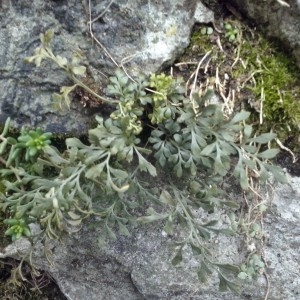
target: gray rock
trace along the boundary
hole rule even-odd
[[[264,299],[267,288],[266,278],[262,275],[258,280],[245,285],[243,293],[239,296],[228,293],[218,293],[218,280],[214,274],[206,284],[200,284],[197,278],[196,272],[198,264],[192,256],[189,249],[184,249],[183,264],[179,267],[173,267],[170,262],[172,255],[172,239],[162,232],[163,224],[157,224],[133,229],[131,237],[119,236],[117,241],[111,242],[101,250],[97,244],[97,233],[102,230],[99,227],[94,231],[85,226],[79,233],[69,237],[65,237],[61,243],[54,242],[50,247],[53,252],[50,266],[43,256],[41,249],[35,250],[34,263],[41,268],[50,272],[68,299],[77,300],[124,300],[130,299],[137,300],[142,299],[153,300],[157,299],[180,300],[192,299],[199,300],[245,300],[249,299],[256,300]],[[276,300],[299,300],[300,284],[299,270],[300,266],[300,230],[299,226],[300,218],[300,177],[289,178],[289,185],[278,185],[275,189],[269,212],[265,215],[264,224],[265,239],[264,246],[264,258],[267,264],[267,272],[271,283],[269,299]],[[215,236],[208,245],[214,252],[219,261],[226,263],[239,263],[244,261],[247,251],[242,238]],[[31,249],[27,239],[23,239],[9,246],[1,253],[0,257],[15,256],[19,250],[23,253]],[[223,218],[221,214],[213,217]]]
[[[55,54],[70,57],[79,48],[85,55],[84,63],[87,67],[89,79],[100,89],[105,85],[108,76],[113,73],[117,66],[123,66],[130,74],[147,73],[155,72],[172,63],[184,50],[188,45],[191,30],[195,22],[207,23],[213,21],[213,13],[196,0],[191,1],[173,0],[164,1],[128,0],[115,1],[109,6],[110,1],[91,1],[92,20],[100,16],[92,25],[93,35],[104,47],[100,47],[90,36],[88,23],[89,19],[89,12],[88,1],[54,1],[34,0],[12,1],[2,0],[0,4],[0,18],[1,22],[0,39],[0,125],[9,115],[15,122],[14,126],[19,127],[23,125],[42,127],[48,131],[76,135],[85,133],[93,121],[93,114],[109,114],[109,109],[101,105],[94,107],[83,107],[80,103],[80,96],[76,94],[70,111],[58,112],[53,106],[51,94],[58,91],[62,85],[71,85],[70,81],[62,71],[48,62],[43,64],[39,69],[32,65],[24,65],[23,58],[34,55],[34,50],[39,44],[39,34],[45,32],[48,28],[54,30],[55,34],[52,47]],[[113,58],[115,63],[108,57],[108,51]],[[100,15],[108,7],[104,15]]]
[[[298,65],[300,68],[300,34],[299,36],[300,28],[300,4],[299,0],[280,1],[282,0],[274,1],[246,0],[230,0],[229,2],[239,9],[242,13],[255,23],[258,27],[267,37],[278,40],[285,49],[289,52],[291,52],[296,59]]]

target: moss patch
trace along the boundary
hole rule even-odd
[[[294,150],[300,151],[299,142],[300,134],[300,81],[299,70],[291,56],[274,43],[268,41],[258,32],[237,20],[231,17],[225,20],[211,31],[212,26],[200,25],[196,27],[191,38],[191,43],[184,56],[180,58],[178,65],[182,66],[186,61],[188,68],[188,73],[196,69],[198,63],[206,53],[210,53],[201,64],[197,80],[200,92],[204,93],[206,89],[213,87],[224,103],[224,108],[229,114],[244,108],[252,112],[251,120],[258,132],[275,131],[282,142],[289,141],[289,146]],[[236,34],[229,39],[227,25]]]

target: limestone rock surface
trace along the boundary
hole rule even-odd
[[[188,45],[191,31],[195,22],[207,23],[213,21],[213,13],[196,0],[175,0],[157,1],[135,0],[105,1],[100,0],[90,1],[92,7],[88,7],[89,1],[67,0],[58,1],[50,0],[25,0],[19,1],[1,0],[0,5],[0,91],[0,125],[9,115],[15,122],[15,126],[20,127],[24,125],[35,127],[42,127],[48,131],[78,135],[85,133],[93,121],[93,114],[103,114],[104,106],[92,107],[84,107],[80,102],[80,96],[76,94],[70,111],[59,112],[52,106],[51,93],[58,92],[62,85],[71,85],[70,81],[62,71],[52,64],[44,62],[39,69],[32,65],[26,65],[23,61],[25,57],[34,55],[34,49],[40,45],[39,35],[49,29],[53,30],[55,34],[52,47],[55,54],[71,58],[74,51],[80,49],[85,57],[84,63],[87,68],[88,79],[101,91],[107,80],[117,67],[124,67],[130,74],[147,73],[155,72],[172,63],[184,50]],[[90,37],[90,29],[92,29],[95,40]],[[90,20],[94,22],[89,26]]]
[[[185,249],[183,255],[183,264],[179,267],[173,267],[170,262],[173,254],[172,249],[172,239],[162,232],[163,224],[156,224],[133,229],[131,237],[119,236],[117,240],[100,249],[97,240],[101,227],[92,230],[87,225],[80,232],[50,246],[53,253],[51,257],[51,266],[44,257],[42,248],[37,248],[34,253],[34,263],[40,268],[48,271],[56,281],[67,298],[73,300],[143,300],[184,300],[188,299],[203,300],[257,300],[264,299],[267,288],[266,278],[262,274],[257,280],[245,284],[243,293],[237,296],[231,293],[219,293],[218,288],[218,279],[213,275],[205,285],[198,282],[197,275],[197,263],[193,258],[189,249]],[[269,300],[298,300],[300,293],[300,279],[299,275],[300,263],[300,223],[300,177],[289,177],[289,184],[277,186],[274,191],[274,196],[264,220],[264,258],[267,264],[266,269],[270,282]],[[209,242],[208,247],[213,250],[218,260],[224,263],[240,263],[245,260],[248,253],[242,237],[232,237],[216,236]],[[0,257],[16,257],[17,252],[24,253],[30,251],[30,243],[25,239],[21,239],[0,252]]]

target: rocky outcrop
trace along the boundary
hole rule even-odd
[[[78,49],[82,51],[85,57],[84,63],[88,71],[88,79],[98,91],[104,86],[107,78],[117,66],[126,68],[130,74],[154,72],[173,62],[180,53],[188,46],[191,30],[196,21],[205,23],[213,21],[213,13],[196,0],[182,1],[177,0],[159,1],[128,0],[116,1],[91,1],[91,7],[88,6],[89,1],[64,0],[60,1],[48,0],[33,0],[13,1],[3,0],[0,4],[0,18],[1,22],[0,39],[0,125],[9,115],[15,122],[15,126],[19,127],[25,125],[42,127],[49,131],[76,134],[85,133],[93,120],[94,113],[103,114],[103,105],[95,107],[84,107],[80,102],[80,95],[74,95],[74,100],[70,111],[60,112],[53,108],[51,97],[52,92],[58,92],[61,86],[70,84],[66,75],[53,65],[45,62],[38,70],[35,66],[24,64],[23,58],[33,55],[35,48],[40,45],[39,34],[49,29],[54,30],[53,51],[57,54],[69,57]],[[92,28],[94,39],[89,35]],[[90,18],[93,22],[89,25]]]

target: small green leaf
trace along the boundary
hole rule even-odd
[[[179,162],[174,166],[174,170],[176,171],[176,174],[178,178],[182,177],[183,173],[182,167],[180,162]]]
[[[77,67],[72,67],[72,71],[75,75],[79,75],[81,76],[85,74],[86,72],[86,67],[84,66],[75,66]]]
[[[29,148],[29,156],[31,157],[35,156],[38,152],[38,149],[36,148]]]
[[[60,91],[63,95],[64,97],[66,96],[71,92],[78,86],[76,85],[72,85],[74,86],[62,86],[60,90]]]
[[[228,288],[227,287],[227,281],[219,272],[219,291],[222,292],[226,292]]]
[[[250,114],[251,113],[246,111],[242,111],[236,114],[235,115],[230,121],[229,123],[232,124],[234,124],[245,120],[249,118]]]
[[[115,169],[110,167],[109,170],[114,176],[115,178],[125,180],[123,179],[128,179],[128,173],[126,171],[119,169]]]
[[[280,167],[267,164],[267,165],[264,166],[268,169],[267,170],[271,172],[276,180],[281,183],[288,183],[288,181],[287,177],[284,173],[282,169]]]
[[[217,220],[212,220],[206,223],[202,224],[202,226],[207,227],[211,227],[217,225],[219,221]]]
[[[224,234],[226,236],[234,236],[236,235],[235,231],[234,231],[230,229],[222,228],[224,229],[220,228],[222,229],[218,229],[218,233]]]
[[[239,175],[240,179],[239,177],[240,184],[243,190],[247,190],[249,186],[248,179],[246,172],[242,167],[240,170],[239,168]]]
[[[119,230],[122,235],[129,236],[131,235],[127,228],[122,222],[118,221]]]
[[[5,219],[3,222],[4,224],[12,226],[15,225],[19,224],[19,220],[17,219]]]
[[[206,145],[206,141],[200,136],[194,133],[196,132],[192,131],[191,134],[192,139],[191,142],[191,150],[193,154],[193,155],[198,156],[202,150]]]
[[[231,147],[230,145],[225,142],[233,142],[234,142],[235,137],[234,136],[229,130],[229,132],[225,130],[221,130],[220,132],[219,130],[219,133],[225,141],[227,141],[222,143],[222,148],[227,148]],[[234,148],[229,152],[231,153]],[[221,144],[220,142],[219,144]]]
[[[255,223],[252,225],[252,230],[254,230],[256,232],[260,232],[261,230],[261,228],[259,224]]]
[[[199,234],[203,239],[208,240],[210,239],[210,232],[206,229],[200,225],[198,226],[197,227]]]
[[[223,176],[225,176],[227,173],[227,169],[226,167],[221,160],[220,156],[217,156],[215,160],[215,172],[220,175]]]
[[[228,288],[233,292],[238,295],[242,294],[241,293],[241,286],[235,283],[228,281],[227,284]]]
[[[262,134],[256,137],[251,139],[250,141],[262,144],[265,144],[276,138],[276,134],[274,133],[266,133]]]
[[[231,30],[232,29],[232,25],[230,23],[226,23],[224,26],[225,29],[227,30]]]
[[[212,144],[207,145],[201,152],[200,154],[204,156],[210,156],[214,151],[216,147],[216,143],[212,143]]]
[[[87,170],[86,174],[85,172],[85,177],[89,179],[94,179],[94,180],[98,177],[100,177],[101,173],[102,173],[104,168],[106,164],[105,160],[104,162],[101,163],[93,166]]]
[[[242,280],[244,280],[248,279],[248,274],[244,272],[240,272],[238,275],[238,278]]]
[[[182,250],[183,246],[181,246],[174,257],[171,262],[173,266],[176,266],[181,263],[183,258],[182,255]]]
[[[257,147],[250,145],[244,145],[243,148],[248,152],[252,154],[256,153],[257,151]]]
[[[207,31],[207,29],[208,28],[204,27],[203,28],[202,27],[200,31],[201,33],[201,34],[205,35]]]
[[[192,251],[193,255],[195,256],[202,255],[203,253],[202,249],[201,248],[197,246],[192,243],[190,244]]]
[[[201,262],[201,265],[199,271],[197,272],[198,278],[201,282],[205,283],[207,279],[207,275],[208,276],[212,274],[212,272],[208,266],[203,259]]]
[[[58,65],[62,67],[66,66],[68,62],[66,58],[59,55],[56,56],[56,61]]]
[[[81,142],[78,138],[68,138],[67,137],[66,142],[67,147],[71,147],[80,148],[78,149],[82,148],[86,148],[87,146]]]
[[[147,211],[147,214],[148,212],[149,216],[144,216],[137,218],[137,221],[142,223],[144,224],[159,220],[166,219],[164,218],[168,217],[168,214],[160,214],[155,211],[151,206]]]
[[[48,145],[43,148],[44,153],[46,153],[49,157],[52,163],[59,165],[59,164],[68,163],[68,160],[65,159],[61,157],[59,151],[55,148],[51,146]]]
[[[240,272],[240,268],[238,266],[231,264],[221,264],[215,263],[217,264],[213,264],[215,265],[219,267],[219,268],[225,272],[230,272],[236,275]]]
[[[50,43],[54,35],[54,32],[51,30],[47,30],[44,34],[40,34],[40,39],[43,45],[45,46],[49,46]]]
[[[151,176],[157,176],[156,168],[148,161],[135,149],[138,156],[139,164],[139,169],[142,171],[148,171]]]
[[[22,234],[27,237],[30,237],[31,236],[31,232],[29,226],[28,228],[27,226],[23,228],[23,230]]]
[[[174,139],[176,143],[181,144],[183,140],[183,138],[181,134],[175,134],[173,135],[173,139]]]
[[[202,190],[202,186],[196,181],[194,180],[190,182],[189,187],[192,193],[195,194],[196,194]]]
[[[262,203],[261,203],[258,208],[259,208],[259,212],[263,213],[264,212],[266,211],[268,207],[264,204]]]
[[[15,231],[15,227],[10,227],[10,228],[6,230],[4,234],[7,235],[13,235]]]
[[[108,237],[112,240],[116,240],[117,238],[115,234],[110,227],[106,224],[106,230]]]
[[[206,35],[207,33],[207,35],[211,35],[213,32],[213,28],[211,27],[207,27]]]
[[[244,135],[247,140],[251,135],[253,130],[253,127],[249,125],[245,125],[244,128]]]
[[[275,157],[279,152],[279,149],[270,149],[266,150],[257,154],[257,158],[258,157],[262,159],[271,159]]]
[[[3,130],[1,136],[5,136],[6,135],[8,131],[10,126],[11,119],[12,118],[8,117],[5,122]]]
[[[188,222],[187,221],[185,217],[180,213],[178,213],[177,216],[180,226],[183,226],[181,227],[185,228]]]
[[[52,95],[52,99],[54,103],[55,108],[62,110],[63,106],[62,104],[63,100],[63,96],[62,95],[57,93],[53,93]]]
[[[255,170],[257,166],[256,165],[255,161],[254,161],[250,159],[246,159],[244,158],[243,160],[247,167],[248,166],[250,169]]]
[[[169,192],[167,190],[163,190],[160,195],[159,201],[162,203],[167,204],[173,206],[175,205],[175,202],[173,198]]]
[[[267,171],[265,167],[260,166],[261,170],[260,168],[259,177],[259,179],[263,182],[264,182],[269,179],[270,175]]]
[[[170,216],[168,217],[166,223],[164,227],[164,230],[167,234],[172,235],[173,233],[173,220],[172,215],[168,215]]]
[[[9,141],[5,140],[0,144],[0,155],[1,155],[5,152],[7,144],[9,143],[7,142]]]

